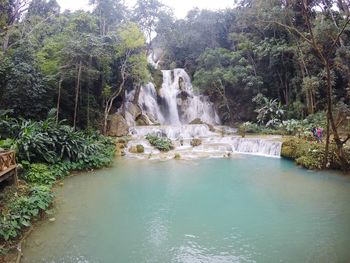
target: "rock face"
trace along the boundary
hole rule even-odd
[[[142,126],[146,126],[151,125],[153,124],[150,119],[149,119],[147,115],[143,114],[141,114],[141,116],[140,114],[136,120],[137,125]]]
[[[110,136],[117,137],[125,136],[128,135],[129,131],[129,127],[126,120],[125,119],[121,114],[117,113],[117,114],[110,115],[108,123],[108,130],[107,134]]]
[[[134,120],[136,120],[142,113],[142,112],[141,108],[137,105],[136,105],[133,103],[129,102],[127,105],[127,111],[130,113]]]

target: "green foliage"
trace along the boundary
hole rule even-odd
[[[170,139],[168,138],[164,138],[156,136],[158,135],[153,135],[149,134],[145,137],[149,142],[150,144],[156,148],[161,151],[169,151],[173,149],[174,148],[172,143]]]
[[[260,125],[256,123],[250,122],[246,122],[240,125],[238,131],[240,132],[256,134],[269,134],[292,135],[297,135],[300,137],[309,137],[312,139],[311,133],[311,129],[314,127],[326,128],[326,116],[324,112],[319,112],[309,116],[303,120],[299,120],[291,119],[280,122],[274,122],[268,127],[265,125]]]
[[[243,109],[248,114],[251,110],[247,103],[256,92],[256,90],[261,84],[261,77],[253,75],[253,68],[247,64],[247,60],[244,53],[240,51],[234,52],[221,48],[211,50],[209,48],[199,57],[197,70],[194,76],[194,85],[198,87],[203,91],[209,94],[214,100],[219,101],[218,106],[221,117],[226,122],[230,122],[234,115],[236,119],[240,117],[233,113],[241,112]]]
[[[35,184],[44,185],[50,185],[55,182],[56,178],[55,176],[46,164],[36,163],[38,164],[30,164],[29,169],[29,170],[25,172],[24,178],[27,182]]]
[[[53,106],[52,95],[52,90],[45,85],[45,80],[39,70],[35,59],[33,55],[35,53],[32,46],[28,43],[24,43],[13,53],[11,64],[11,68],[3,81],[4,81],[4,89],[2,99],[0,96],[0,103],[3,109],[12,108],[15,115],[28,118],[37,119],[45,116],[46,112],[48,112],[49,108]]]
[[[258,123],[266,125],[268,127],[274,126],[277,124],[282,122],[284,115],[285,112],[281,104],[276,100],[278,99],[269,99],[263,95],[259,93],[258,95],[254,97],[252,101],[257,105],[257,109],[254,111],[258,113],[257,118]]]
[[[316,143],[315,141],[296,138],[290,138],[283,142],[282,146],[281,155],[282,156],[296,161],[297,164],[309,169],[322,169],[323,167],[325,155],[325,144],[321,143]],[[337,169],[341,169],[341,163],[338,156],[335,144],[330,144],[329,161],[328,168]],[[349,161],[350,151],[349,147],[344,149],[346,155]],[[348,162],[348,167],[350,164]]]
[[[63,160],[67,160],[73,162],[81,162],[88,167],[90,166],[94,168],[103,166],[108,162],[104,157],[110,154],[113,143],[110,139],[97,134],[88,134],[80,131],[76,131],[71,127],[62,123],[57,123],[50,115],[45,121],[16,120],[0,119],[0,130],[6,130],[3,136],[10,134],[13,135],[14,144],[12,141],[2,141],[1,145],[12,144],[16,150],[19,160],[24,161],[37,162],[56,163]],[[17,125],[10,127],[11,122]]]
[[[27,196],[20,196],[16,197],[8,203],[7,207],[5,208],[0,216],[0,239],[6,240],[17,237],[20,234],[23,227],[27,227],[31,225],[31,219],[37,217],[41,211],[46,210],[53,201],[53,195],[49,187],[43,186],[33,186],[29,191]]]

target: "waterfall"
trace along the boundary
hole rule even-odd
[[[142,110],[142,113],[150,119],[152,123],[156,123],[164,125],[179,125],[188,124],[195,119],[199,119],[203,122],[210,124],[220,124],[220,120],[213,104],[206,95],[196,95],[193,91],[191,80],[189,76],[184,69],[178,68],[173,70],[162,70],[163,78],[162,87],[157,91],[153,83],[149,83],[141,87],[139,98],[139,104]],[[127,101],[127,111],[128,109],[128,103],[132,102],[136,91],[134,90],[126,94]],[[135,122],[128,118],[128,122],[130,126],[134,126]]]
[[[140,105],[143,112],[147,113],[148,116],[159,123],[164,123],[164,117],[160,109],[159,105],[157,101],[157,92],[155,88],[153,83],[148,83],[148,84],[142,87],[140,92],[139,101],[139,105]]]

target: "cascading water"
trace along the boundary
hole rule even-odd
[[[277,138],[242,138],[234,135],[228,127],[220,126],[209,126],[220,124],[220,120],[216,112],[213,104],[207,96],[194,94],[191,79],[184,69],[178,68],[173,70],[162,70],[163,78],[163,82],[161,87],[158,91],[153,83],[149,83],[141,88],[138,103],[142,112],[143,118],[149,122],[150,126],[135,126],[135,121],[132,117],[135,112],[135,106],[132,102],[135,95],[135,91],[130,92],[127,96],[127,102],[126,106],[127,110],[126,118],[130,126],[129,132],[133,139],[129,143],[129,147],[139,144],[144,145],[145,151],[144,157],[147,158],[154,154],[159,154],[159,151],[154,149],[144,137],[148,134],[152,134],[163,137],[167,137],[171,139],[175,147],[174,151],[181,154],[184,158],[211,157],[219,157],[228,156],[232,153],[243,153],[275,157],[280,157],[281,143]],[[192,147],[191,142],[192,138],[200,138],[202,144],[196,147]],[[174,152],[161,155],[166,158],[173,158]],[[197,119],[205,124],[188,124]],[[126,154],[142,159],[142,155],[129,153]],[[153,66],[159,66],[149,57],[153,62]]]
[[[163,78],[163,83],[161,88],[157,91],[153,83],[149,83],[141,88],[138,102],[142,110],[142,113],[147,116],[156,123],[164,125],[180,125],[187,124],[196,119],[199,119],[206,123],[213,124],[220,124],[220,119],[217,114],[214,106],[207,96],[199,95],[194,94],[190,78],[184,69],[179,68],[172,70],[162,70]],[[127,101],[133,101],[135,90],[127,94]],[[133,122],[128,121],[130,126],[134,126]]]

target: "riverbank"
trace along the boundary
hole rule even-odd
[[[55,217],[49,217],[52,213],[51,209],[54,201],[53,188],[56,186],[62,186],[65,177],[76,172],[87,171],[109,166],[113,162],[115,150],[115,144],[114,140],[103,137],[95,141],[101,143],[101,147],[92,155],[88,155],[84,158],[76,162],[66,161],[52,164],[23,162],[20,164],[19,187],[3,185],[0,195],[0,212],[1,216],[0,221],[0,262],[18,262],[16,258],[20,258],[21,252],[20,248],[21,242],[25,237],[35,222],[48,219],[55,222]]]
[[[285,137],[282,144],[281,155],[282,157],[290,159],[296,162],[296,164],[301,166],[307,169],[315,169],[320,170],[324,169],[325,149],[325,143],[317,143],[316,141],[295,137]],[[326,169],[340,170],[342,169],[340,161],[338,157],[335,144],[331,142],[329,149],[329,158]],[[350,150],[348,146],[344,146],[344,152],[348,161],[347,168],[348,172],[350,169]]]

